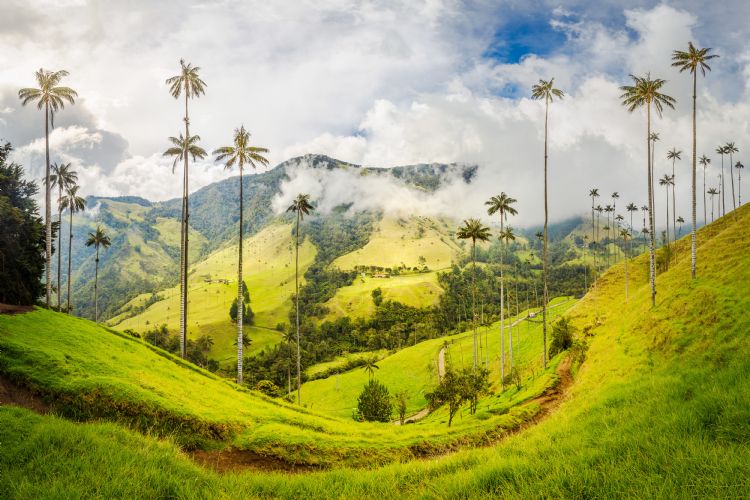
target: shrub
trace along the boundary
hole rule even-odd
[[[370,421],[388,422],[391,419],[392,409],[391,399],[387,387],[374,379],[371,379],[358,397],[358,405],[357,407],[359,415],[363,420]]]
[[[573,344],[575,329],[568,319],[569,318],[563,317],[553,325],[552,332],[552,339],[549,350],[549,357],[551,358],[564,351],[569,349]]]
[[[255,385],[254,389],[268,396],[276,397],[280,391],[279,387],[270,380],[261,380]]]

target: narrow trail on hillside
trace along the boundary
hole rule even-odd
[[[413,423],[429,415],[429,407],[426,407],[418,412],[404,419],[404,424]],[[442,347],[438,354],[438,370],[439,378],[442,379],[445,374],[445,351],[446,347]],[[508,328],[513,328],[520,324],[523,320],[528,320],[532,317],[528,314],[526,316],[519,318],[510,324]],[[574,299],[570,298],[562,302],[554,305],[547,308],[547,311],[566,304]],[[396,425],[402,425],[399,419],[392,422]]]
[[[441,380],[445,375],[445,347],[442,347],[438,354],[437,369],[438,367],[438,376]],[[418,412],[404,419],[404,424],[412,423],[417,421],[427,416],[430,411],[429,407],[426,407]],[[396,425],[401,425],[400,419],[399,421],[398,419],[393,422]]]

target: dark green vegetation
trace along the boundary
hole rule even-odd
[[[20,165],[8,162],[8,156],[12,150],[10,143],[0,144],[0,302],[17,305],[32,305],[45,289],[40,280],[45,264],[43,255],[44,245],[44,224],[38,213],[38,208],[34,198],[39,189],[35,182],[25,180],[23,169]]]
[[[562,402],[547,418],[487,449],[461,451],[439,459],[292,476],[254,471],[217,474],[193,464],[172,443],[145,437],[111,423],[76,423],[19,409],[0,408],[1,465],[0,494],[6,497],[114,496],[257,497],[269,496],[323,498],[334,496],[378,498],[409,496],[604,497],[744,497],[750,486],[750,399],[750,373],[748,341],[750,299],[744,289],[750,277],[750,258],[740,249],[750,236],[750,209],[744,207],[698,232],[698,279],[690,280],[690,242],[686,237],[674,244],[674,260],[668,271],[657,276],[657,306],[650,307],[647,255],[631,261],[631,296],[625,303],[622,263],[601,277],[596,289],[569,313],[570,322],[589,344],[585,359],[579,356],[573,366],[574,380]],[[78,354],[77,340],[113,338],[126,345],[138,345],[105,332],[94,332],[90,323],[40,311],[26,315],[0,318],[0,341],[5,354],[9,345],[23,342],[25,350],[2,355],[2,372],[36,380],[38,386],[79,388],[100,386],[115,368],[127,365],[122,358],[98,368],[110,356],[121,358],[125,353],[111,345],[109,354],[99,357],[82,371],[89,352]],[[126,372],[122,398],[145,397],[169,405],[175,389],[159,380],[159,395],[148,385],[153,368],[142,372]],[[281,405],[270,408],[264,400],[252,399],[266,419],[293,410],[310,425],[313,417]],[[371,426],[388,435],[400,427],[389,424],[347,424],[333,419],[337,426]],[[484,422],[463,416],[451,429]],[[298,434],[276,428],[274,434],[292,442]],[[333,456],[351,435],[325,451]],[[72,322],[73,330],[59,334],[61,322]],[[230,409],[226,401],[213,401],[219,412]],[[213,382],[207,382],[204,398],[212,394]],[[22,328],[26,322],[34,325],[35,334]],[[179,368],[181,381],[192,371]],[[158,355],[168,366],[176,362]]]

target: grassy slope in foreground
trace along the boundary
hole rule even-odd
[[[282,460],[290,464],[333,465],[381,463],[411,458],[423,451],[433,453],[453,447],[456,442],[477,442],[529,419],[539,411],[538,405],[512,407],[542,391],[555,378],[548,374],[524,391],[496,402],[494,412],[486,411],[483,419],[468,419],[449,429],[437,423],[398,427],[388,424],[362,423],[315,414],[308,410],[252,393],[127,335],[104,329],[86,320],[40,309],[33,312],[14,316],[0,316],[0,372],[12,381],[45,396],[62,416],[81,419],[103,418],[126,423],[139,430],[163,436],[167,434],[186,446],[205,448],[229,446]]]
[[[253,310],[255,314],[255,326],[245,327],[252,342],[247,352],[251,354],[281,341],[281,334],[274,330],[278,323],[288,322],[287,315],[292,306],[291,297],[294,292],[294,257],[291,224],[274,224],[245,240],[243,269],[244,279],[248,286]],[[192,265],[190,270],[189,319],[189,335],[208,334],[214,339],[214,346],[210,355],[226,366],[230,366],[236,359],[236,326],[229,318],[229,308],[237,293],[237,246],[233,245],[216,251],[203,260]],[[153,304],[140,314],[127,318],[124,314],[108,322],[119,330],[131,329],[141,332],[165,323],[171,332],[179,330],[179,286],[157,292],[163,299]],[[300,245],[300,275],[302,276],[314,259],[316,250],[308,239]],[[126,305],[137,306],[147,301],[151,294],[143,294]],[[228,280],[228,285],[217,280]]]
[[[317,474],[293,476],[252,472],[220,476],[189,464],[175,449],[108,425],[77,425],[21,410],[0,409],[3,475],[0,490],[20,496],[53,496],[57,492],[84,495],[114,493],[127,496],[246,497],[275,496],[312,498],[421,496],[451,498],[471,496],[542,497],[744,497],[750,489],[750,388],[749,297],[745,291],[750,277],[750,257],[742,248],[750,236],[750,208],[742,207],[736,221],[732,213],[699,232],[698,281],[689,281],[689,237],[677,242],[677,263],[658,279],[658,305],[650,308],[644,255],[631,266],[631,297],[625,305],[621,265],[603,277],[596,289],[572,310],[573,322],[581,328],[593,324],[596,309],[602,323],[591,330],[590,350],[565,401],[549,418],[491,448],[461,452],[432,461],[395,464],[371,470],[340,470]],[[136,474],[144,480],[129,481]]]

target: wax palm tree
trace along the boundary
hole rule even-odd
[[[308,194],[299,194],[292,202],[286,211],[295,213],[296,217],[295,242],[295,295],[296,317],[297,355],[297,403],[301,405],[301,362],[300,339],[300,324],[299,301],[299,283],[298,279],[299,263],[299,233],[300,221],[314,209],[310,202],[310,198]]]
[[[610,265],[610,245],[614,239],[611,236],[610,231],[614,225],[610,225],[610,221],[611,217],[610,217],[614,210],[611,205],[606,205],[604,209],[607,215],[607,224],[606,233],[608,241],[606,248],[606,252],[607,264],[608,268]]]
[[[61,254],[62,248],[61,244],[62,240],[62,215],[63,207],[62,203],[63,193],[69,186],[74,186],[78,179],[77,173],[71,169],[71,163],[55,163],[51,165],[51,173],[50,178],[51,187],[58,187],[58,197],[57,201],[58,209],[58,231],[57,262],[57,309],[60,310],[61,304]]]
[[[505,377],[504,371],[505,367],[505,345],[504,347],[505,331],[504,313],[505,307],[504,300],[505,296],[504,289],[504,270],[503,270],[505,247],[507,240],[501,236],[505,234],[504,227],[505,220],[508,215],[516,215],[517,211],[512,205],[518,201],[510,197],[504,191],[498,196],[494,196],[484,203],[488,207],[487,212],[490,216],[499,213],[501,229],[500,234],[501,249],[500,258],[500,282],[501,288],[500,293],[501,305],[500,303],[501,321],[501,387],[503,386]]]
[[[595,199],[599,197],[599,191],[596,187],[589,190],[589,197],[591,197],[592,204],[591,206],[592,228],[593,253],[594,261],[594,272],[597,273],[597,261],[596,246],[597,246],[595,230]],[[596,280],[596,274],[594,277],[594,282],[593,286],[595,286]]]
[[[375,374],[375,370],[379,370],[379,366],[377,365],[377,361],[378,361],[376,357],[372,356],[372,357],[365,358],[364,363],[362,369],[368,374],[368,378],[371,380]]]
[[[604,209],[601,205],[596,205],[598,206],[594,209],[597,213],[597,220],[596,222],[597,228],[596,230],[598,242],[599,247],[601,244],[601,239],[600,235],[601,223],[600,218],[601,220],[601,215]]]
[[[715,152],[720,155],[721,159],[720,189],[719,210],[719,216],[725,215],[725,200],[724,169],[724,156],[727,152],[725,146],[721,145],[716,148]]]
[[[98,276],[99,254],[100,247],[107,248],[112,244],[109,236],[105,232],[101,225],[97,225],[95,232],[89,234],[89,236],[86,242],[86,246],[95,246],[96,250],[95,267],[95,282],[94,286],[95,308],[95,322],[98,323]]]
[[[630,113],[641,107],[646,107],[647,113],[647,160],[650,233],[650,246],[649,250],[650,258],[650,281],[652,306],[655,305],[656,292],[655,277],[655,255],[653,195],[652,180],[653,175],[652,158],[648,154],[652,140],[651,131],[651,112],[652,106],[660,118],[664,107],[674,108],[675,99],[661,92],[666,81],[661,79],[652,79],[648,73],[644,78],[631,75],[634,85],[630,86],[622,86],[622,103]]]
[[[659,181],[659,186],[665,186],[666,190],[666,243],[668,246],[670,241],[669,238],[669,191],[670,187],[673,183],[672,178],[668,174],[664,174],[664,175]]]
[[[187,261],[188,233],[187,220],[187,196],[185,180],[185,173],[183,173],[183,200],[181,228],[181,249],[180,272],[180,356],[186,359],[186,348],[187,342],[186,338],[187,322],[187,272],[186,267]],[[185,166],[190,156],[194,161],[205,158],[207,154],[205,150],[199,146],[200,136],[184,136],[180,133],[178,137],[169,137],[168,139],[173,145],[164,152],[162,156],[174,157],[172,172],[174,173],[178,162],[184,162]]]
[[[711,197],[711,204],[712,204],[711,208],[712,218],[711,222],[713,223],[714,221],[714,196],[718,195],[719,191],[715,188],[709,188],[707,192]]]
[[[738,206],[741,206],[741,172],[743,168],[744,170],[744,166],[742,163],[738,161],[735,165],[736,170],[737,168],[738,174]]]
[[[676,223],[680,224],[678,232],[678,237],[681,236],[682,225],[683,225],[685,221],[683,217],[682,216],[678,216],[676,220]]]
[[[286,345],[288,353],[287,368],[288,396],[292,395],[291,394],[291,367],[293,363],[293,359],[292,346],[295,342],[295,337],[294,332],[290,331],[283,332],[282,339],[283,343]]]
[[[238,304],[243,304],[243,288],[242,269],[243,247],[243,172],[246,165],[255,169],[258,165],[267,166],[269,162],[263,155],[270,151],[265,148],[250,145],[250,133],[245,130],[243,124],[239,129],[235,129],[233,137],[233,145],[219,148],[212,153],[216,155],[215,162],[224,161],[226,170],[230,170],[236,165],[239,172],[239,200],[240,204],[239,231],[238,272]],[[242,385],[243,375],[243,352],[241,343],[238,343],[238,365],[237,382]],[[238,314],[238,340],[243,336],[242,314]]]
[[[76,91],[68,87],[60,86],[61,80],[69,74],[66,70],[52,71],[40,69],[35,73],[38,88],[23,88],[18,91],[18,96],[24,106],[31,102],[36,102],[39,110],[45,109],[45,153],[46,157],[45,168],[45,213],[46,235],[45,258],[46,290],[46,305],[49,309],[51,303],[51,264],[52,242],[51,195],[49,140],[50,128],[54,128],[54,114],[63,109],[66,102],[73,105],[77,96]]]
[[[692,222],[691,245],[691,276],[694,280],[696,276],[697,246],[696,193],[696,168],[697,155],[696,151],[697,143],[697,74],[699,70],[704,77],[711,69],[707,62],[719,56],[711,53],[712,48],[696,48],[693,43],[689,42],[687,51],[673,50],[672,61],[672,66],[679,68],[680,73],[687,71],[693,75],[692,112],[692,180],[691,188],[692,194]],[[705,194],[704,196],[704,219],[705,217]]]
[[[675,231],[676,226],[675,221],[676,210],[675,187],[676,182],[675,171],[675,163],[677,160],[681,160],[682,151],[675,148],[667,152],[667,159],[672,161],[672,204],[673,212],[672,210],[673,222],[673,240],[676,241],[677,239]]]
[[[706,157],[704,153],[698,161],[703,167],[703,197],[704,219],[704,225],[707,224],[707,213],[706,192],[706,170],[708,166],[709,166],[711,162],[710,158]]]
[[[739,150],[736,146],[734,142],[727,142],[724,147],[725,154],[729,154],[729,171],[730,175],[732,192],[733,210],[736,210],[737,206],[735,195],[734,178],[732,169],[733,159],[733,154],[739,152]]]
[[[72,270],[71,272],[73,234],[72,230],[73,224],[73,214],[85,210],[86,203],[85,199],[77,195],[79,189],[79,185],[67,185],[66,191],[66,195],[61,198],[61,204],[64,210],[68,210],[69,216],[69,231],[67,285],[67,311],[70,315],[71,307],[71,292]]]
[[[629,282],[628,269],[628,258],[624,259],[625,263],[625,297],[626,303],[628,300],[628,286]],[[624,242],[630,241],[631,234],[625,227],[620,230],[620,235]]]
[[[472,243],[471,258],[472,256],[472,321],[474,333],[473,338],[473,367],[475,371],[477,367],[477,334],[476,311],[476,241],[488,241],[490,236],[490,230],[477,219],[473,219],[464,220],[463,226],[459,227],[456,236],[460,239],[471,239]]]
[[[509,244],[516,239],[512,226],[508,226],[502,229],[498,237],[504,249]],[[501,388],[503,387],[505,378],[504,369],[505,360],[504,355],[505,348],[504,343],[504,330],[501,334]],[[509,338],[510,370],[512,374],[513,366],[513,335],[511,331]],[[503,282],[503,277],[502,262],[501,264],[501,302],[502,304]],[[501,305],[501,321],[504,321],[504,317]],[[510,306],[510,300],[509,302],[509,308]]]
[[[545,101],[544,150],[544,205],[545,217],[544,221],[543,260],[543,303],[542,307],[543,317],[543,366],[546,370],[547,356],[547,348],[546,344],[547,330],[548,274],[548,198],[547,193],[548,179],[548,112],[550,103],[555,99],[562,99],[564,96],[564,92],[554,87],[554,77],[547,81],[540,79],[538,84],[532,86],[532,99]]]
[[[194,162],[197,155],[189,155],[187,147],[179,158],[183,161],[183,190],[182,203],[180,269],[180,352],[182,357],[186,357],[186,342],[188,294],[188,286],[189,226],[189,175],[188,156],[193,156]],[[199,76],[200,67],[195,67],[181,59],[180,64],[180,73],[167,79],[166,83],[169,87],[169,93],[176,99],[184,96],[185,113],[184,118],[185,127],[184,140],[175,146],[184,146],[194,140],[198,141],[199,137],[190,135],[189,126],[190,122],[188,108],[189,99],[199,97],[205,93],[206,84]],[[237,303],[241,305],[242,301]]]
[[[633,218],[633,214],[638,211],[638,206],[634,203],[630,203],[626,206],[626,210],[629,212],[630,220],[629,229],[631,232],[631,237],[635,230],[634,229]]]

